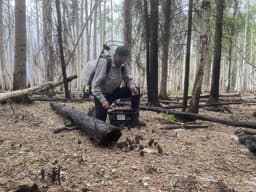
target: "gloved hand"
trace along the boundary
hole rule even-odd
[[[109,107],[109,102],[106,100],[105,99],[102,103],[102,107],[105,109],[108,109]]]
[[[130,87],[131,93],[132,91],[132,96],[135,96],[139,94],[139,92],[135,85],[132,84]]]

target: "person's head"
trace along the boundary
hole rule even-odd
[[[120,65],[124,63],[127,59],[129,55],[129,52],[127,48],[123,46],[118,46],[115,51],[113,59],[114,59],[114,63],[117,65]]]

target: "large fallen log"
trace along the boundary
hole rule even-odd
[[[256,155],[256,132],[252,132],[243,130],[239,130],[235,132],[235,133],[239,139],[239,142],[242,144],[247,146],[250,151]]]
[[[92,139],[98,144],[103,145],[108,145],[117,142],[121,135],[121,129],[122,128],[111,125],[105,123],[105,122],[89,116],[83,112],[80,111],[66,106],[63,103],[51,102],[50,105],[54,111],[55,110],[58,113],[62,115],[73,123],[73,124],[78,126],[82,132],[84,132]]]
[[[55,82],[57,83],[51,82],[47,82],[47,83],[29,88],[21,90],[12,91],[3,93],[0,93],[0,102],[4,101],[5,100],[14,98],[26,95],[30,95],[37,92],[46,90],[52,88],[56,87],[63,84],[63,82]],[[76,74],[67,78],[68,82],[72,81],[73,79],[77,78]]]
[[[205,121],[209,121],[223,124],[232,126],[239,127],[251,128],[256,129],[256,122],[235,121],[234,120],[230,121],[207,116],[202,115],[193,113],[185,112],[179,112],[174,110],[170,110],[159,107],[149,106],[140,106],[140,109],[145,110],[153,111],[157,112],[161,112],[174,115],[185,120],[195,120],[197,119]]]

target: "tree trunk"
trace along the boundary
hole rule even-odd
[[[102,35],[102,44],[103,42],[102,46],[105,42],[106,40],[106,18],[107,14],[106,5],[106,0],[103,0],[103,7],[102,20],[103,24],[102,22],[103,26]]]
[[[6,47],[6,53],[5,51],[6,57],[6,64],[7,73],[5,74],[6,76],[8,85],[7,86],[9,90],[13,88],[13,81],[14,63],[14,55],[13,57],[15,50],[14,52],[15,47],[14,49],[15,36],[13,28],[15,24],[14,23],[13,19],[13,15],[11,11],[11,7],[13,7],[10,1],[5,1],[7,5],[7,18],[9,22],[8,23],[8,31],[7,29],[8,37],[8,41],[6,41],[5,34],[4,37],[5,43],[7,44]]]
[[[15,61],[14,76],[13,89],[15,90],[24,89],[26,86],[26,0],[16,0],[15,3]]]
[[[63,49],[62,32],[61,14],[60,8],[60,4],[59,0],[56,0],[56,9],[57,13],[58,27],[57,26],[58,34],[58,40],[60,52],[60,56],[62,72],[64,84],[65,92],[65,98],[70,98],[70,94],[68,89],[68,85],[66,73],[66,67],[64,57]]]
[[[0,0],[0,89],[4,89],[4,77],[3,73],[4,75],[3,69],[4,71],[3,67],[4,69],[3,61],[4,63],[3,59],[4,61],[3,57],[4,53],[3,55],[3,17],[2,0]]]
[[[129,53],[128,63],[131,68],[131,70],[133,70],[131,65],[132,47],[131,48],[132,40],[132,9],[134,1],[135,0],[124,0],[123,8],[124,16],[124,46],[126,46],[130,54]]]
[[[219,86],[220,76],[221,58],[222,38],[223,18],[223,13],[225,2],[225,0],[216,0],[216,6],[217,12],[216,19],[215,36],[214,56],[213,60],[212,75],[211,87],[210,96],[208,102],[209,103],[218,103],[219,99]]]
[[[110,24],[111,26],[111,41],[115,40],[114,39],[114,16],[113,12],[114,14],[113,5],[113,0],[110,0],[110,6],[111,20]]]
[[[7,76],[8,76],[5,64],[4,55],[4,34],[3,15],[3,5],[2,0],[0,0],[0,89],[2,89],[6,90],[8,86],[7,85]]]
[[[192,14],[193,4],[193,0],[189,0],[188,20],[188,26],[187,31],[188,29],[187,36],[186,54],[185,72],[184,83],[183,101],[183,106],[182,111],[185,112],[187,108],[187,101],[189,85],[189,81],[190,65],[190,56],[191,42],[192,24]]]
[[[77,38],[79,34],[80,28],[79,18],[78,11],[81,8],[79,7],[78,6],[78,0],[73,0],[72,3],[72,24],[73,22],[72,29],[73,39],[75,39]],[[73,57],[73,70],[72,74],[78,74],[80,73],[82,64],[80,55],[81,43],[80,43],[77,48],[74,56]],[[80,84],[79,86],[80,81],[77,80],[73,85],[76,90],[80,88]]]
[[[90,7],[88,1],[85,1],[85,15],[87,21],[88,19],[88,23],[86,29],[86,39],[87,47],[86,51],[87,49],[86,60],[89,61],[90,59],[90,49],[91,45],[90,47],[91,37],[91,27],[92,23],[91,16],[89,19],[89,13],[88,13],[90,10],[90,15],[92,11],[91,6],[90,4]]]
[[[233,45],[235,44],[233,44],[235,32],[235,24],[233,23],[231,23],[230,34],[229,42],[228,59],[228,81],[227,88],[227,92],[230,92],[232,85],[232,65]],[[234,18],[236,18],[236,16],[238,12],[238,0],[234,0],[233,17]],[[233,60],[235,60],[234,58]]]
[[[250,0],[246,0],[245,6],[246,6],[245,14],[246,14],[245,22],[244,33],[243,45],[242,58],[241,67],[240,65],[241,73],[241,80],[240,78],[241,84],[241,91],[242,93],[246,91],[247,89],[247,78],[248,74],[247,70],[246,61],[248,55],[247,54],[247,39],[249,28],[249,12]]]
[[[190,102],[189,112],[196,113],[198,113],[199,109],[199,103],[201,91],[202,79],[203,81],[204,68],[206,60],[207,51],[208,45],[208,34],[209,26],[210,6],[210,1],[208,0],[203,0],[202,5],[202,23],[201,27],[200,44],[200,60],[197,67],[197,72],[195,80],[192,94],[192,98]]]
[[[98,19],[97,18],[98,15],[97,12],[98,14],[97,10],[98,10],[96,7],[94,15],[93,32],[94,30],[93,35],[93,59],[96,60],[97,58],[97,23]]]
[[[158,21],[159,23],[158,14],[158,7],[159,1],[157,0],[151,0],[150,3],[151,12],[150,19],[150,26],[154,26],[154,30],[150,30],[150,54],[149,71],[149,75],[150,76],[146,77],[151,79],[147,81],[151,83],[148,86],[148,95],[149,103],[156,106],[159,106],[158,87]]]
[[[40,44],[41,46],[40,39],[41,28],[40,13],[40,7],[39,9],[40,0],[35,0],[35,4],[36,20],[36,39],[36,43],[34,47],[33,53],[34,61],[38,68],[38,69],[37,73],[33,74],[37,77],[34,77],[38,80],[37,81],[36,83],[40,83],[40,84],[45,81],[46,75],[46,70],[42,70],[44,69],[44,65],[41,59],[40,54],[40,48],[41,50]]]
[[[43,3],[43,23],[44,41],[44,54],[46,70],[46,77],[47,81],[53,81],[54,79],[54,53],[52,35],[52,29],[53,25],[52,16],[52,11],[51,0],[44,0]],[[51,94],[51,89],[49,93]]]
[[[144,21],[145,25],[145,34],[146,38],[145,36],[146,56],[146,73],[147,87],[148,97],[149,95],[149,91],[151,86],[150,81],[150,74],[149,70],[150,66],[150,57],[149,59],[150,55],[150,24],[149,20],[148,5],[147,0],[144,0],[144,15],[145,23]]]
[[[121,135],[121,128],[106,124],[105,122],[92,117],[85,114],[85,113],[69,107],[67,107],[63,104],[51,102],[50,104],[53,110],[62,115],[66,118],[70,120],[72,123],[76,125],[91,138],[98,144],[103,145],[108,145],[117,142]]]
[[[172,5],[172,1],[170,0],[165,0],[163,7],[164,9],[164,26],[162,38],[162,66],[161,75],[160,92],[159,97],[164,99],[168,98],[167,89],[168,67],[169,50],[170,36],[170,25],[171,21],[170,15],[172,15],[171,11],[172,11],[171,7]]]
[[[98,6],[99,14],[99,30],[100,34],[99,34],[100,36],[100,40],[99,47],[103,47],[104,42],[103,35],[104,31],[103,26],[103,17],[101,3],[99,7]]]

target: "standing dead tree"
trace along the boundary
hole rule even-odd
[[[185,112],[187,108],[188,92],[189,86],[189,82],[190,64],[190,59],[191,43],[192,25],[192,14],[193,4],[193,0],[189,0],[188,20],[188,24],[187,31],[188,29],[187,36],[186,54],[185,72],[184,83],[183,101],[183,106],[182,111]]]
[[[68,87],[66,71],[66,66],[64,58],[63,46],[62,33],[62,26],[61,15],[60,4],[59,0],[56,0],[56,8],[57,12],[58,28],[57,27],[58,34],[58,40],[60,52],[60,56],[62,71],[63,79],[64,83],[65,95],[66,98],[70,98],[70,93]]]

